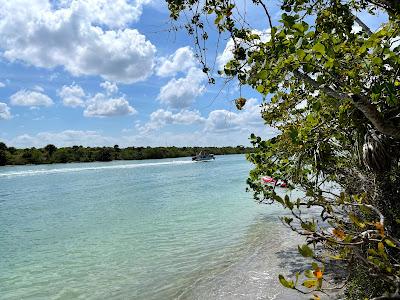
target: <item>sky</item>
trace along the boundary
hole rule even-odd
[[[240,89],[235,81],[226,82],[225,78],[219,78],[214,86],[209,84],[195,56],[192,38],[183,30],[171,32],[172,24],[164,0],[0,0],[0,100],[0,140],[13,147],[42,147],[50,143],[59,146],[111,146],[115,144],[122,146],[201,146],[248,145],[251,132],[266,138],[277,134],[273,129],[265,126],[260,114],[261,96],[248,88]],[[217,44],[217,34],[211,31],[208,51],[218,70],[230,58],[229,39],[222,37]],[[267,23],[259,9],[246,7],[247,18],[253,22],[252,26],[261,31],[266,29]],[[245,109],[237,111],[233,100],[241,95],[248,99]],[[275,23],[279,18],[279,6],[273,3],[270,8]]]

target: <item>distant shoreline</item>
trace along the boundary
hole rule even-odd
[[[63,163],[107,162],[112,161],[129,161],[134,160],[159,159],[185,157],[191,157],[202,151],[216,155],[240,154],[244,154],[252,152],[253,148],[241,146],[215,147],[135,147],[119,148],[118,144],[113,147],[88,147],[78,146],[57,148],[56,146],[50,144],[43,148],[31,148],[19,149],[12,147],[7,147],[4,143],[0,143],[0,166],[31,165],[37,165]]]

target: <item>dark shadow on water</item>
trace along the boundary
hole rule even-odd
[[[304,258],[300,255],[298,251],[297,246],[294,246],[289,249],[282,251],[276,252],[276,255],[279,260],[278,266],[282,269],[287,271],[288,276],[295,276],[297,272],[301,272],[309,268],[310,268],[310,263],[311,261]]]
[[[294,279],[297,272],[301,273],[308,269],[311,269],[311,263],[313,260],[302,257],[298,251],[297,246],[280,252],[276,252],[276,255],[279,261],[278,266],[283,270],[285,270],[285,275],[290,279]],[[339,261],[329,261],[325,266],[324,278],[327,280],[324,284],[327,288],[331,289],[329,293],[330,295],[329,299],[339,299],[341,294],[344,292],[340,289],[336,289],[336,287],[341,287],[346,280],[347,274],[344,263]],[[320,263],[317,264],[321,265]]]

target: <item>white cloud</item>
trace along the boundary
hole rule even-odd
[[[109,98],[105,95],[101,93],[97,93],[96,95],[87,101],[87,105],[84,111],[84,116],[89,117],[111,117],[116,116],[131,115],[137,113],[137,112],[129,103],[125,98],[125,95],[118,98]]]
[[[117,144],[123,147],[131,145],[142,146],[212,146],[239,145],[246,145],[250,146],[249,139],[250,134],[253,133],[264,138],[270,138],[276,135],[277,131],[265,125],[260,114],[261,111],[260,104],[256,99],[249,99],[242,111],[231,112],[226,110],[217,110],[210,112],[207,118],[202,117],[199,111],[193,111],[183,110],[177,113],[166,110],[160,109],[151,114],[149,122],[142,126],[136,122],[136,130],[140,130],[138,134],[130,134],[132,129],[125,129],[122,131],[124,135],[116,137],[104,136],[99,132],[92,131],[67,130],[60,132],[44,132],[34,135],[24,134],[5,142],[10,145],[21,147],[41,147],[47,144],[52,143],[58,146],[70,146],[74,145],[95,146],[104,146]],[[169,124],[180,124],[184,125],[195,124],[203,125],[197,130],[182,133],[174,131],[164,131],[162,135],[155,133],[151,134],[151,132]]]
[[[14,1],[0,0],[0,43],[4,57],[11,61],[22,61],[38,67],[50,68],[61,66],[75,76],[86,75],[98,75],[107,80],[125,83],[131,83],[146,79],[151,74],[156,48],[146,38],[135,29],[125,28],[126,24],[137,19],[141,13],[141,6],[149,1],[103,0],[70,0],[64,1],[57,8],[48,1],[44,0],[20,0]]]
[[[11,112],[10,109],[6,103],[0,102],[0,120],[7,120],[12,118]]]
[[[261,107],[257,100],[253,98],[249,98],[243,110],[241,111],[233,112],[226,110],[215,110],[210,113],[207,119],[205,124],[204,131],[209,132],[224,132],[233,130],[237,130],[241,131],[264,126],[264,122],[261,116]]]
[[[0,88],[3,88],[7,85],[2,82],[0,82]]]
[[[216,60],[217,64],[219,70],[223,70],[226,63],[227,63],[234,58],[233,54],[234,46],[234,42],[232,38],[230,38],[227,43],[222,53],[218,55]]]
[[[217,64],[219,70],[223,70],[225,65],[231,60],[234,58],[233,51],[235,47],[235,45],[234,41],[231,37],[227,42],[227,43],[223,51],[223,52],[218,55],[216,60]],[[270,29],[266,29],[268,30],[261,31],[257,30],[253,30],[252,32],[259,35],[260,39],[254,41],[254,44],[258,44],[261,40],[261,42],[265,42],[269,41],[270,37]],[[239,39],[238,38],[235,42],[246,48],[250,46],[245,44]]]
[[[33,88],[33,90],[40,92],[44,93],[42,92],[44,92],[44,88],[38,85],[35,85]]]
[[[71,107],[84,107],[85,105],[85,92],[80,86],[73,84],[69,86],[64,85],[60,91],[59,90],[58,94],[61,98],[63,102],[64,106]]]
[[[250,146],[249,138],[251,133],[253,133],[264,138],[270,138],[276,135],[277,132],[268,127],[262,126],[255,128],[248,128],[239,132],[235,130],[226,131],[222,133],[218,132],[209,132],[205,133],[201,130],[186,132],[167,131],[160,135],[145,133],[134,135],[127,135],[120,138],[118,144],[121,146],[137,145],[138,146],[176,146],[180,147],[189,146],[230,146],[243,145]]]
[[[118,92],[118,87],[116,83],[112,83],[108,81],[106,81],[102,83],[101,82],[100,86],[105,89],[108,94],[113,94]]]
[[[154,130],[157,130],[169,124],[177,124],[186,125],[204,123],[205,119],[201,115],[199,111],[182,110],[179,112],[174,114],[173,112],[166,110],[162,109],[158,109],[158,110],[151,113],[149,122],[142,126],[139,124],[135,125],[141,133],[147,133]]]
[[[206,133],[199,131],[181,133],[171,132],[164,132],[162,136],[148,133],[135,135],[109,136],[104,135],[100,132],[94,131],[66,130],[61,132],[43,132],[36,134],[23,134],[11,139],[4,139],[5,143],[10,146],[19,147],[43,147],[48,144],[54,144],[58,147],[65,146],[81,145],[86,146],[111,146],[115,144],[125,147],[133,145],[138,146],[210,146],[245,145],[250,146],[249,139],[250,132],[252,132],[265,138],[269,138],[277,134],[275,132],[265,127],[261,127],[256,129],[250,129],[245,132],[229,131],[222,133]]]
[[[60,132],[42,132],[35,135],[24,134],[16,137],[7,142],[7,144],[17,147],[43,147],[48,144],[54,144],[57,146],[71,146],[75,145],[92,146],[103,146],[112,145],[117,143],[117,139],[112,138],[103,136],[100,132],[93,131],[67,130]]]
[[[142,6],[150,2],[149,0],[138,0],[134,1],[124,0],[65,0],[63,7],[68,6],[86,12],[86,16],[92,23],[105,25],[111,28],[119,28],[127,26],[131,22],[138,21],[142,13]]]
[[[277,134],[277,131],[265,125],[261,115],[261,107],[259,102],[253,98],[249,98],[243,110],[239,111],[217,110],[211,111],[206,118],[202,116],[199,111],[182,110],[178,113],[174,113],[168,110],[160,109],[152,113],[148,122],[142,126],[137,123],[135,127],[139,131],[139,135],[127,137],[133,144],[150,145],[162,145],[167,142],[168,145],[186,146],[191,145],[200,145],[204,146],[215,145],[238,145],[240,144],[249,145],[248,139],[251,133],[254,133],[265,138],[269,138]],[[193,124],[198,124],[203,125],[198,129],[189,133],[163,132],[161,139],[159,135],[149,133],[164,127],[169,124],[182,124],[186,125]]]
[[[175,53],[167,58],[161,58],[159,67],[156,72],[157,75],[162,77],[169,76],[174,76],[179,72],[183,72],[187,70],[196,65],[195,58],[193,52],[189,46],[177,49]]]
[[[187,76],[178,79],[174,78],[169,81],[166,85],[161,88],[157,99],[162,103],[166,105],[171,108],[179,109],[183,109],[188,107],[193,104],[195,98],[203,94],[205,90],[204,82],[206,78],[206,76],[200,69],[196,68],[191,68],[188,72]]]
[[[116,83],[104,82],[100,86],[104,88],[107,93],[98,93],[93,96],[87,93],[79,86],[75,84],[68,86],[64,85],[58,93],[62,100],[65,106],[74,107],[85,107],[83,114],[86,117],[109,117],[129,115],[135,114],[137,112],[129,103],[124,94],[112,97],[111,94],[115,94],[118,90]]]
[[[51,98],[50,98],[46,95],[37,91],[21,90],[11,96],[10,99],[10,103],[11,105],[20,106],[28,106],[33,107],[44,106],[48,107],[54,104],[53,103],[53,102]]]

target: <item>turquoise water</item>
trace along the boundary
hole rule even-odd
[[[276,276],[284,268],[285,259],[279,254],[294,245],[293,236],[279,224],[277,217],[281,212],[275,207],[255,204],[251,194],[245,192],[245,181],[251,166],[242,155],[218,156],[214,162],[194,163],[186,158],[157,160],[8,167],[0,167],[0,299],[275,299],[278,295],[281,300],[287,293],[277,283]]]

